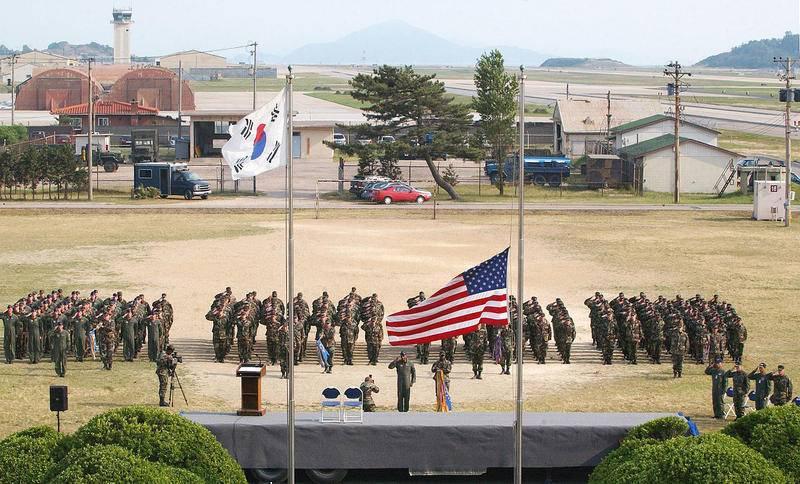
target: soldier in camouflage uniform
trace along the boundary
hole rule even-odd
[[[376,365],[378,362],[383,336],[383,327],[382,322],[384,315],[384,305],[377,299],[377,294],[373,293],[371,297],[366,298],[362,300],[360,313],[363,321],[362,328],[364,330],[369,360],[369,364]]]
[[[617,336],[615,321],[612,309],[606,304],[601,311],[599,318],[600,324],[598,327],[599,343],[602,351],[603,365],[612,365],[613,353],[616,346]]]
[[[416,354],[417,358],[421,364],[428,364],[429,355],[430,343],[426,343],[422,344],[416,344]],[[407,299],[407,305],[409,309],[415,306],[420,303],[426,299],[424,292],[420,291],[418,295],[414,297]]]
[[[446,358],[446,354],[444,352],[440,352],[439,358],[432,364],[431,371],[433,374],[434,381],[435,379],[437,371],[441,370],[443,374],[443,378],[445,385],[449,392],[450,384],[450,380],[449,375],[452,369],[452,362]]]
[[[747,332],[746,328],[739,317],[733,313],[727,320],[727,346],[728,352],[733,361],[740,363],[743,354],[744,344],[747,338]]]
[[[600,319],[600,310],[604,301],[602,294],[600,292],[596,292],[594,296],[586,299],[583,303],[590,309],[590,325],[592,341],[592,345],[599,348],[599,343],[600,339],[598,335],[600,333],[598,329],[601,324]]]
[[[346,298],[339,302],[337,315],[340,337],[340,344],[345,365],[352,365],[353,354],[358,326],[358,308],[356,299]]]
[[[710,361],[723,360],[726,345],[725,342],[725,335],[719,331],[717,326],[713,326],[708,337],[708,356]]]
[[[287,322],[284,320],[278,330],[276,336],[278,341],[277,354],[277,358],[280,366],[281,374],[281,379],[285,379],[288,378],[289,367],[288,360],[288,356],[289,332]]]
[[[159,382],[159,406],[165,407],[169,405],[165,399],[168,388],[170,375],[174,370],[177,364],[173,357],[174,348],[170,345],[168,345],[165,350],[161,352],[157,360],[157,367],[156,372]]]
[[[441,340],[441,352],[444,353],[446,359],[452,363],[453,361],[457,345],[457,337],[450,337]]]
[[[745,403],[749,390],[749,382],[747,373],[742,369],[739,363],[735,363],[734,368],[725,372],[725,378],[730,378],[733,385],[733,397],[735,413],[737,419],[744,416],[745,408]]]
[[[17,316],[14,314],[12,305],[8,305],[5,312],[0,315],[0,320],[2,320],[4,328],[4,338],[3,342],[4,346],[4,354],[6,364],[12,364],[14,359],[16,358],[16,336]]]
[[[547,309],[551,316],[553,325],[553,333],[559,355],[560,354],[563,364],[570,364],[571,345],[574,340],[576,335],[573,321],[561,299],[557,298],[555,302],[548,305]]]
[[[473,332],[473,336],[469,340],[471,345],[470,350],[471,358],[472,362],[473,378],[478,379],[482,379],[481,375],[483,367],[484,354],[486,350],[488,342],[488,338],[485,324],[480,324],[478,328]]]
[[[355,304],[356,311],[355,314],[356,318],[355,323],[354,343],[357,342],[359,334],[359,323],[363,322],[362,316],[360,310],[363,300],[361,296],[357,292],[356,287],[352,287],[350,292],[344,299],[351,302]]]
[[[238,354],[240,363],[247,362],[250,360],[252,351],[252,322],[254,309],[244,301],[245,304],[240,305],[238,310],[234,315],[234,324],[236,328],[236,334]]]
[[[671,359],[673,371],[673,378],[682,378],[683,361],[688,348],[688,336],[684,330],[681,322],[669,335]]]
[[[212,322],[212,343],[214,348],[215,358],[215,362],[223,362],[228,350],[227,345],[227,330],[226,332],[228,318],[223,308],[218,306],[216,307],[213,306],[206,315],[205,318]]]
[[[269,361],[273,365],[277,362],[279,350],[278,331],[285,319],[285,307],[283,302],[278,297],[277,292],[273,291],[271,297],[264,300],[261,305],[262,311],[263,323],[266,329],[267,350],[267,354]]]
[[[297,366],[303,359],[305,351],[308,335],[305,331],[305,329],[307,318],[303,318],[302,313],[295,312],[294,317],[295,321],[292,334],[293,342],[293,359],[294,357],[293,365]],[[288,356],[288,347],[287,349],[287,358]]]
[[[508,311],[511,330],[513,331],[515,340],[519,337],[523,337],[523,335],[517,335],[517,324],[519,316],[519,307],[516,300],[515,296],[509,294],[508,299]],[[516,353],[516,346],[514,346],[512,353],[515,360],[518,356]]]
[[[322,329],[320,333],[320,339],[328,354],[328,357],[325,366],[324,373],[331,373],[332,371],[334,357],[335,339],[335,330],[333,324],[325,317],[321,317]]]
[[[174,312],[171,304],[167,301],[166,297],[167,297],[166,293],[162,293],[160,298],[152,303],[152,310],[159,312],[161,316],[163,343],[164,344],[168,345],[170,341],[169,339],[171,327],[173,323]]]
[[[500,356],[501,374],[510,375],[511,359],[515,345],[514,332],[510,325],[506,325],[501,327],[498,337],[501,338],[501,352]]]
[[[359,386],[362,393],[363,412],[375,412],[376,406],[372,394],[375,393],[379,393],[379,387],[375,383],[372,375],[366,376],[364,382]]]
[[[295,320],[295,324],[300,324],[301,346],[299,350],[295,354],[295,362],[302,361],[306,352],[308,336],[310,331],[311,315],[308,304],[303,298],[303,294],[299,292],[293,301],[293,312]],[[294,330],[295,338],[298,333],[297,327]]]
[[[116,345],[117,337],[113,324],[110,319],[104,322],[97,330],[98,337],[101,350],[102,359],[105,369],[110,371],[112,369],[114,350]]]
[[[792,400],[793,394],[793,388],[791,380],[786,376],[784,366],[779,364],[776,372],[771,372],[767,374],[768,379],[773,383],[773,391],[770,397],[770,401],[773,405],[780,406],[784,405]]]
[[[538,364],[545,364],[548,346],[548,343],[552,337],[550,325],[543,313],[537,313],[530,316],[532,322],[531,325],[531,345],[533,352]]]

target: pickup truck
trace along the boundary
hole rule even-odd
[[[525,165],[524,177],[525,183],[532,183],[536,185],[543,185],[547,184],[552,187],[560,186],[564,179],[570,177],[571,159],[564,157],[525,157],[524,161]],[[518,172],[517,157],[512,156],[507,158],[503,166],[506,181],[512,182],[516,181]],[[494,185],[499,179],[499,171],[497,162],[494,160],[485,161],[484,171]]]

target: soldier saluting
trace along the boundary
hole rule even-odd
[[[748,379],[755,381],[755,406],[756,410],[760,410],[766,407],[767,401],[770,395],[772,384],[766,370],[767,364],[762,362],[748,375]]]
[[[777,406],[781,406],[791,401],[793,394],[793,388],[791,380],[785,375],[784,366],[779,364],[776,372],[767,373],[768,378],[773,382],[773,392],[770,398],[771,403]]]

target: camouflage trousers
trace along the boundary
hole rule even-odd
[[[672,354],[671,357],[672,365],[674,376],[679,376],[682,374],[683,366],[684,354]]]
[[[215,360],[219,362],[223,362],[228,350],[228,347],[226,335],[222,334],[214,334],[213,337],[213,344],[215,355]]]
[[[279,342],[276,336],[269,335],[267,338],[267,355],[270,363],[274,365],[277,362],[279,353]],[[271,331],[273,334],[277,331],[273,330]]]
[[[240,362],[245,362],[250,360],[252,348],[250,337],[244,336],[238,338],[237,341],[238,353]]]
[[[159,396],[161,400],[165,399],[167,393],[169,382],[169,376],[165,371],[157,373],[159,381]]]
[[[534,345],[535,349],[534,354],[539,364],[544,364],[546,359],[548,345],[546,341],[539,341]]]
[[[482,372],[483,368],[484,353],[480,350],[483,348],[478,348],[471,352],[472,354],[471,360],[472,362],[472,368],[473,372],[477,374],[477,373]]]
[[[380,343],[373,339],[367,339],[367,351],[370,364],[375,365],[378,363],[379,354],[380,350]]]
[[[102,356],[101,356],[105,369],[110,370],[112,369],[115,342],[109,342],[107,343],[102,343],[100,347]]]
[[[416,345],[417,358],[421,364],[427,364],[429,357],[430,343],[425,343],[423,344]]]

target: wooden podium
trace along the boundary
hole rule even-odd
[[[242,416],[262,416],[266,413],[266,409],[261,404],[262,399],[261,382],[262,377],[266,374],[266,369],[263,364],[253,363],[242,363],[237,367],[236,376],[241,378],[241,408],[237,411],[237,415]]]

